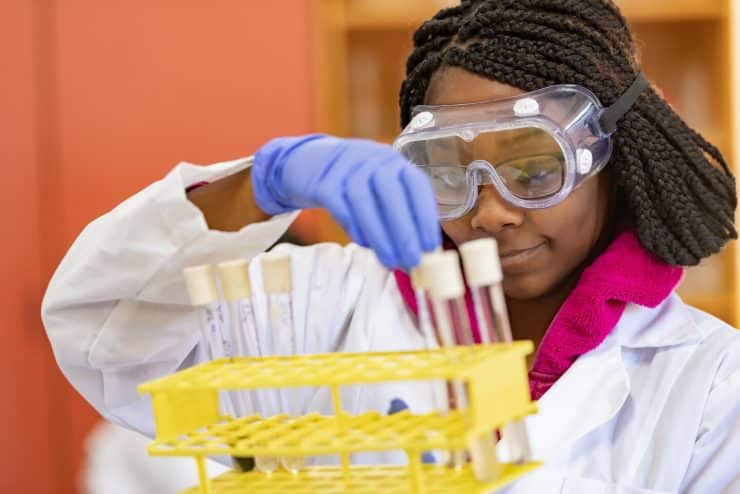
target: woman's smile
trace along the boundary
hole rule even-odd
[[[500,256],[502,269],[504,273],[509,275],[519,273],[530,268],[532,261],[544,252],[544,248],[546,245],[546,240],[532,246],[521,249],[511,249],[503,250]]]

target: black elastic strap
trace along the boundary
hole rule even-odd
[[[617,122],[632,106],[637,100],[644,89],[648,87],[649,83],[643,72],[640,72],[629,88],[609,107],[603,112],[599,120],[602,131],[608,134],[615,132],[617,128]]]

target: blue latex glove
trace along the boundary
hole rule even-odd
[[[388,412],[388,415],[392,415],[407,410],[409,408],[405,401],[399,398],[394,398],[391,402]],[[424,452],[421,456],[421,461],[425,464],[433,464],[436,462],[433,454],[429,452]]]
[[[432,251],[442,242],[433,188],[428,178],[389,146],[366,140],[337,138],[323,135],[307,136],[279,138],[269,142],[256,153],[252,170],[252,182],[256,201],[259,207],[267,213],[273,215],[303,208],[316,207],[326,208],[357,244],[372,249],[383,264],[389,268],[410,268],[418,265],[422,251]]]

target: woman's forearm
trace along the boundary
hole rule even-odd
[[[224,231],[237,231],[250,224],[268,220],[269,216],[257,206],[253,193],[250,169],[246,169],[222,179],[196,188],[187,193],[188,198],[203,214],[210,229]]]

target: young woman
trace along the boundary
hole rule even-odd
[[[417,264],[422,252],[483,237],[497,238],[515,338],[534,340],[538,348],[530,371],[531,389],[541,412],[528,420],[534,454],[547,465],[512,486],[508,492],[629,493],[740,492],[740,335],[724,323],[683,303],[674,292],[685,267],[719,251],[736,233],[733,221],[736,202],[734,179],[718,150],[689,128],[642,76],[626,21],[611,0],[479,0],[443,10],[418,30],[400,97],[403,131],[394,149],[376,143],[317,135],[273,140],[248,159],[202,167],[185,164],[86,227],[61,264],[44,299],[43,318],[60,366],[72,383],[108,419],[152,435],[150,404],[136,394],[136,384],[202,361],[196,313],[189,307],[181,270],[190,265],[258,256],[283,233],[301,207],[326,207],[357,242],[348,246],[277,247],[293,256],[295,324],[299,352],[356,351],[421,347],[405,270]],[[384,412],[398,396],[417,412],[431,406],[427,387],[397,385],[347,390],[344,399],[350,410],[376,409]],[[302,409],[330,411],[328,395],[305,396],[296,393],[287,398]],[[253,283],[260,280],[259,263],[252,263]]]

